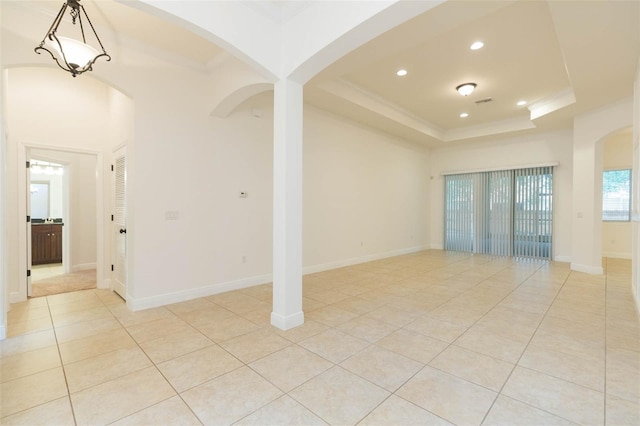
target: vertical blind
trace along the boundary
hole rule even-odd
[[[523,169],[449,175],[445,176],[445,250],[490,254],[495,255],[550,259],[552,239],[552,207],[553,167],[547,166]]]

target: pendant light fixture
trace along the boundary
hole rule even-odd
[[[35,48],[35,52],[39,54],[42,49],[50,54],[59,67],[71,73],[73,77],[91,70],[94,63],[99,57],[105,57],[107,61],[111,60],[103,46],[83,6],[79,4],[80,0],[66,0],[41,43]],[[91,32],[87,31],[88,35],[92,33],[99,46],[99,50],[88,44],[83,23],[85,19]],[[57,35],[67,10],[71,19],[71,26],[65,24],[66,30],[64,35]],[[73,37],[65,36],[73,33]]]

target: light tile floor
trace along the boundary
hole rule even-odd
[[[122,300],[109,290],[91,290],[45,297],[14,305],[9,313],[8,338],[0,343],[1,424],[155,425],[159,424],[334,425],[486,424],[519,425],[585,424],[640,425],[640,326],[630,290],[630,261],[604,259],[605,275],[595,276],[570,271],[565,263],[528,261],[432,251],[427,251],[304,276],[305,325],[285,332],[269,326],[272,290],[269,284],[134,313],[127,310]]]
[[[57,263],[53,264],[33,265],[31,269],[31,278],[32,282],[34,282],[45,279],[64,274],[64,268],[62,263]]]

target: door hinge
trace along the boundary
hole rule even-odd
[[[112,223],[114,220],[114,216],[112,213],[111,218]]]
[[[31,270],[27,270],[27,277],[30,277],[31,275]]]
[[[112,163],[111,168],[112,173],[114,170],[114,166]]]
[[[26,168],[29,169],[30,167],[30,161],[26,161]]]
[[[28,214],[26,217],[26,221],[27,223],[31,222],[31,218]]]
[[[114,271],[114,266],[112,263],[111,267],[111,271]]]

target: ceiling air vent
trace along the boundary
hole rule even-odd
[[[483,104],[488,103],[492,101],[492,98],[490,97],[489,97],[482,99],[474,102],[477,104]]]

